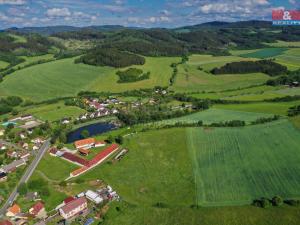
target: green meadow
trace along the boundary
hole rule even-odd
[[[9,67],[9,63],[8,63],[4,61],[0,61],[0,69],[5,69],[8,65]]]
[[[46,120],[51,121],[55,121],[59,120],[63,118],[67,118],[71,117],[74,118],[79,116],[80,115],[85,113],[86,111],[78,107],[72,106],[65,106],[63,102],[58,103],[46,105],[42,105],[31,107],[25,110],[24,114],[31,114],[40,119],[46,121]]]
[[[170,66],[172,62],[177,62],[180,58],[153,58],[147,57],[145,65],[135,67],[151,72],[150,79],[127,84],[121,84],[117,83],[118,78],[116,74],[117,69],[115,69],[108,67],[98,67],[81,64],[74,64],[74,58],[69,59],[65,59],[33,66],[16,72],[7,76],[0,85],[0,95],[8,96],[9,95],[16,95],[21,96],[26,99],[30,99],[36,101],[40,101],[53,98],[67,96],[74,96],[79,92],[84,90],[95,91],[102,91],[119,92],[142,88],[152,88],[158,85],[164,86],[168,85],[169,79],[171,76],[172,70]]]
[[[183,65],[178,66],[179,71],[174,85],[172,89],[176,91],[182,92],[205,91],[218,91],[231,89],[235,89],[247,87],[254,85],[258,85],[263,84],[267,80],[271,78],[265,74],[259,73],[235,75],[218,75],[220,76],[212,75],[210,72],[213,68],[222,66],[226,64],[226,63],[244,60],[250,60],[236,56],[225,56],[215,57],[208,55],[192,55],[187,63]]]

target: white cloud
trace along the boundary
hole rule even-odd
[[[68,8],[51,8],[53,9],[48,9],[46,13],[47,16],[52,17],[67,17],[71,16],[71,13]]]
[[[6,4],[11,5],[22,5],[26,4],[26,1],[24,0],[0,0],[0,5]]]
[[[296,0],[289,0],[289,3],[295,5],[296,4]]]

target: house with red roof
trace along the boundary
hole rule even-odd
[[[35,204],[29,209],[29,213],[34,217],[42,219],[42,218],[46,218],[47,216],[47,214],[43,203],[39,201]]]
[[[81,198],[76,199],[70,202],[59,209],[59,212],[62,217],[67,220],[71,219],[82,213],[86,210],[87,210],[87,201],[85,197],[81,197]]]
[[[14,204],[14,205],[8,208],[6,214],[7,217],[14,217],[18,214],[21,213],[21,209],[19,205],[18,204]]]
[[[0,221],[0,225],[14,225],[8,220],[2,220],[4,221]]]

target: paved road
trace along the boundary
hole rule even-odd
[[[47,140],[41,147],[38,152],[36,156],[27,169],[20,180],[18,184],[12,192],[6,202],[0,210],[0,217],[4,215],[8,207],[10,207],[13,202],[14,202],[18,195],[18,193],[17,191],[20,184],[25,183],[27,182],[33,173],[37,166],[40,161],[50,146],[50,140]]]

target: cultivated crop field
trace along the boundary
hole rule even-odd
[[[213,129],[191,128],[187,129],[187,143],[193,163],[197,194],[197,202],[201,205],[220,205],[243,204],[249,203],[255,198],[264,197],[271,197],[275,195],[279,195],[288,198],[299,197],[300,193],[300,168],[299,163],[300,157],[299,153],[300,149],[300,132],[285,120],[265,125],[252,126],[243,128],[223,128]]]
[[[242,57],[251,58],[257,58],[262,59],[274,57],[278,56],[282,54],[289,49],[285,48],[266,48],[264,49],[260,49],[260,50],[249,53],[239,55]]]

